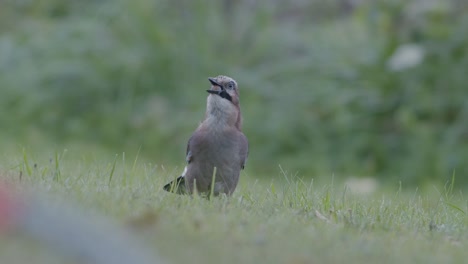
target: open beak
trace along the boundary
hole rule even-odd
[[[221,84],[218,83],[215,79],[210,77],[208,79],[213,86],[217,86],[220,87],[220,90],[216,91],[211,89],[205,91],[209,92],[207,93],[219,95],[221,97],[230,101],[232,101],[232,97],[228,94]]]
[[[210,90],[206,90],[208,93],[220,95],[223,90],[224,90],[222,86],[223,85],[221,85],[213,78],[212,77],[208,78],[208,79],[213,86],[217,86],[220,87],[221,90],[218,91],[209,89]]]
[[[223,89],[222,85],[219,84],[215,79],[210,77],[209,79],[208,77],[208,79],[213,86],[218,86],[222,89]]]

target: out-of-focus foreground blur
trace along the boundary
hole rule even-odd
[[[291,1],[232,0],[216,1],[120,0],[45,0],[41,1],[7,0],[0,3],[0,143],[11,146],[42,147],[66,146],[71,142],[93,145],[119,153],[140,151],[142,156],[157,163],[178,166],[183,162],[186,141],[203,117],[209,76],[221,74],[233,77],[239,83],[245,134],[250,140],[249,173],[261,175],[278,174],[278,164],[304,177],[369,176],[412,184],[433,181],[443,182],[455,175],[458,183],[468,184],[468,45],[468,3],[463,0],[369,0]]]

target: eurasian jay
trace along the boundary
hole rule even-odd
[[[242,118],[240,109],[238,85],[235,80],[229,77],[221,75],[213,78],[208,78],[212,87],[208,90],[207,105],[205,118],[189,139],[186,154],[186,160],[187,164],[182,175],[175,180],[165,185],[164,190],[181,194],[193,194],[195,188],[198,193],[209,195],[213,193],[214,196],[221,194],[231,195],[235,190],[239,180],[240,171],[244,168],[248,154],[248,142],[246,136],[241,132]]]

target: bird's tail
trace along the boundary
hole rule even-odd
[[[186,194],[187,192],[185,182],[185,177],[181,176],[178,177],[178,178],[170,182],[163,187],[164,190],[170,192],[180,194]]]

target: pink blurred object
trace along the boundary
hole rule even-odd
[[[17,203],[8,189],[6,184],[1,184],[0,182],[0,234],[6,230],[7,230],[11,229],[14,224],[14,220],[16,216],[18,213],[18,207],[20,206],[14,203]]]
[[[141,243],[127,230],[122,226],[105,217],[78,209],[77,207],[37,195],[20,195],[10,190],[6,184],[0,183],[0,236],[4,231],[14,230],[38,240],[42,244],[46,245],[51,250],[82,263],[105,264],[126,264],[131,263],[148,264],[165,263],[154,255],[155,250],[152,250]]]

